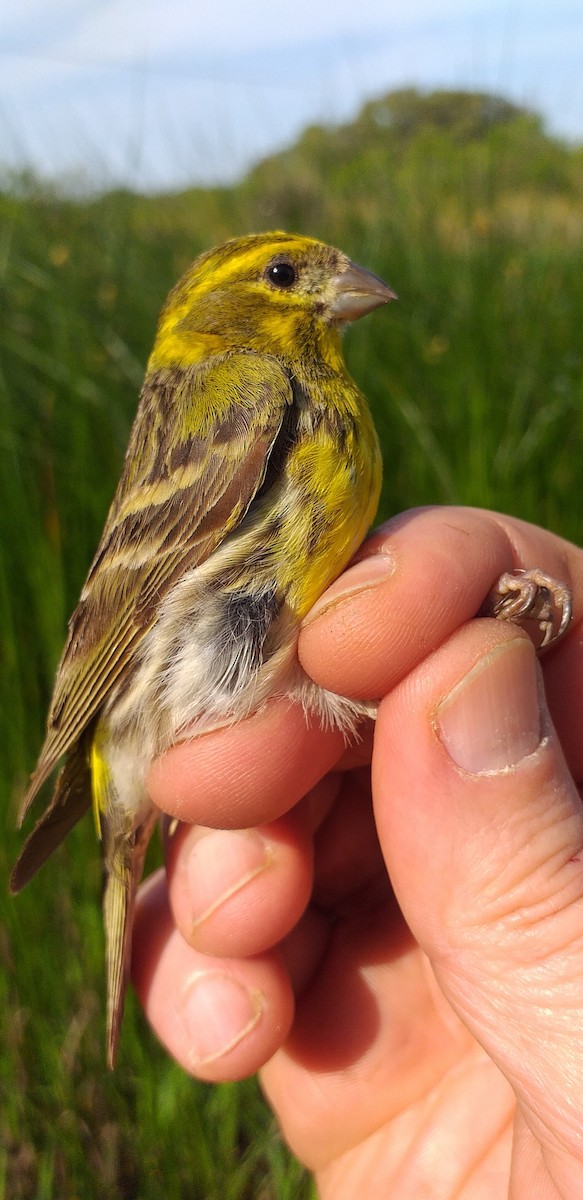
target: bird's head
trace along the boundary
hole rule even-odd
[[[344,325],[396,297],[393,291],[378,277],[351,262],[341,251],[308,237],[274,232],[240,237],[199,256],[171,292],[162,311],[156,339],[149,366],[153,370],[167,366],[185,366],[226,350],[250,350],[277,356],[290,363],[309,353],[336,361],[339,354],[339,333]]]

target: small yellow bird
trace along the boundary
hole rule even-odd
[[[187,729],[190,736],[246,717],[276,693],[290,696],[321,721],[351,732],[363,707],[317,687],[302,671],[296,656],[297,627],[314,602],[350,560],[375,517],[381,482],[381,454],[367,402],[345,370],[340,339],[344,325],[396,297],[390,287],[337,250],[307,237],[278,232],[241,237],[200,256],[169,295],[161,316],[121,476],[92,565],[72,619],[56,679],[45,741],[21,809],[21,820],[61,757],[66,756],[50,803],[25,844],[10,881],[15,893],[27,883],[92,803],[103,846],[106,871],[104,906],[107,961],[107,1060],[115,1063],[129,971],[134,903],[147,845],[158,815],[147,795],[144,782],[152,760]]]

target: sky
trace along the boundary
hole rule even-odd
[[[71,185],[107,187],[122,185],[149,190],[171,189],[198,183],[230,182],[263,156],[291,144],[307,124],[350,121],[364,101],[401,86],[490,90],[541,112],[551,132],[583,144],[583,6],[580,0],[365,0],[117,0],[4,0],[0,25],[0,168],[32,168],[45,178],[70,180]]]

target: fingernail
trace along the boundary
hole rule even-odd
[[[181,999],[181,1014],[190,1044],[189,1056],[194,1067],[211,1062],[226,1054],[238,1045],[260,1021],[263,1011],[263,996],[258,990],[248,990],[245,985],[225,972],[218,969],[195,972],[189,978],[184,988]]]
[[[395,563],[392,555],[383,551],[361,560],[350,567],[329,587],[321,598],[312,607],[303,622],[304,627],[320,616],[326,611],[353,594],[367,590],[391,576],[395,569]]]
[[[537,749],[541,740],[541,722],[535,654],[531,642],[514,639],[496,647],[471,669],[443,700],[436,712],[436,730],[441,741],[453,761],[464,770],[473,774],[500,772],[515,766]]]
[[[198,837],[187,858],[187,881],[192,914],[193,929],[197,928],[227,900],[235,894],[273,862],[273,856],[269,847],[254,829],[224,832],[211,830],[198,831]]]

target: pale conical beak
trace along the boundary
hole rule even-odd
[[[379,306],[397,298],[395,292],[378,276],[348,260],[346,269],[338,273],[333,280],[336,293],[329,310],[332,320],[343,322],[352,321],[372,311]]]

